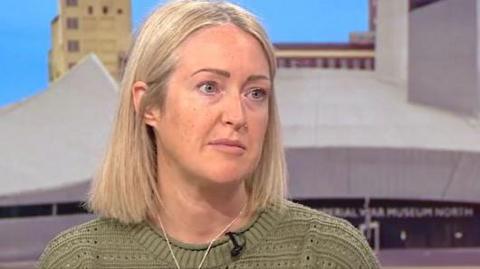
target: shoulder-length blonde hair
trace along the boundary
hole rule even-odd
[[[115,218],[124,223],[140,222],[147,219],[150,214],[158,211],[157,172],[157,156],[154,131],[144,121],[143,116],[146,109],[153,108],[163,109],[167,81],[177,62],[176,50],[183,41],[194,32],[205,27],[231,23],[255,37],[262,46],[269,64],[270,74],[273,85],[276,69],[276,65],[273,48],[264,30],[253,15],[238,6],[222,1],[196,0],[176,0],[157,9],[149,16],[140,29],[129,55],[121,85],[121,98],[111,139],[104,160],[92,185],[89,201],[89,206],[92,211],[103,217]],[[285,197],[286,169],[283,148],[280,136],[280,124],[274,93],[269,100],[269,119],[263,147],[259,163],[252,175],[246,182],[250,209],[260,209]],[[145,81],[149,87],[142,99],[136,114],[130,89],[136,81]]]

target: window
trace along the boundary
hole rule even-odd
[[[57,205],[57,215],[62,215],[81,214],[87,214],[88,212],[86,208],[84,207],[84,203],[82,202],[71,202],[67,203],[62,203]]]
[[[314,59],[310,58],[298,58],[296,59],[295,60],[295,67],[300,68],[312,68],[316,67],[316,62]]]
[[[329,59],[327,58],[323,58],[322,68],[329,68]]]
[[[349,58],[347,60],[346,58],[347,64],[347,69],[353,69],[354,67],[354,60],[356,59]]]
[[[78,18],[67,18],[66,22],[67,26],[67,29],[78,29],[79,27]]]
[[[328,62],[329,60],[328,67],[330,68],[334,68],[336,63],[336,59],[334,58],[329,58]]]
[[[77,40],[69,40],[67,43],[67,48],[69,52],[78,52],[80,49],[79,45],[79,41]]]
[[[42,204],[40,205],[28,205],[14,206],[0,207],[0,219],[10,218],[27,217],[40,216],[51,215],[52,213],[52,207],[49,205]]]
[[[353,69],[359,69],[360,65],[361,58],[354,58],[352,59],[353,63]]]
[[[91,15],[93,14],[93,6],[88,6],[88,14]]]
[[[337,69],[341,68],[341,59],[340,58],[336,58],[335,61],[335,65],[333,66]]]
[[[117,12],[119,15],[123,14],[123,10],[122,9],[118,9]]]
[[[0,219],[9,219],[26,217],[45,216],[60,215],[83,214],[87,214],[89,213],[85,207],[83,206],[84,202],[77,201],[79,202],[71,202],[55,204],[36,204],[28,205],[6,206],[0,206]]]
[[[78,6],[78,0],[66,0],[66,5],[71,7],[74,6]]]
[[[359,69],[366,69],[366,60],[368,59],[362,58],[358,61],[360,61],[359,65]]]
[[[368,58],[366,59],[365,60],[365,65],[367,70],[372,70],[373,68],[373,66],[372,59]]]
[[[109,7],[105,6],[103,8],[103,14],[106,14],[104,15],[108,14],[108,8]]]

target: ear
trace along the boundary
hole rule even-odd
[[[132,98],[134,106],[136,113],[139,113],[140,106],[142,99],[148,88],[147,84],[145,82],[141,81],[136,81],[132,86]],[[151,109],[153,110],[146,110],[144,113],[143,117],[146,123],[151,126],[154,127],[156,126],[158,116],[155,110]]]

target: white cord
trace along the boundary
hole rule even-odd
[[[211,240],[204,254],[202,259],[197,268],[197,269],[201,269],[202,266],[214,242],[215,241],[222,235],[238,220],[246,206],[246,204],[241,210],[237,216],[237,217],[232,220],[224,229]],[[177,269],[181,269],[177,259],[175,256],[173,251],[171,245],[170,241],[167,235],[163,224],[160,217],[158,217],[159,222],[164,236],[167,242],[168,248],[177,268]]]

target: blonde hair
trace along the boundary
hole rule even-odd
[[[163,109],[168,79],[175,67],[177,60],[175,52],[181,43],[190,35],[201,28],[229,23],[233,24],[257,39],[262,46],[269,63],[272,84],[275,76],[276,66],[273,48],[264,30],[252,14],[237,6],[223,1],[193,0],[176,0],[169,3],[155,10],[143,24],[130,51],[121,86],[120,102],[111,139],[104,160],[92,185],[89,201],[89,208],[99,216],[114,218],[124,223],[140,222],[147,219],[152,212],[158,211],[157,172],[157,160],[155,138],[152,128],[145,123],[143,117],[146,109],[155,108]],[[280,124],[274,93],[269,100],[269,120],[261,155],[258,165],[250,178],[246,180],[246,186],[249,197],[249,209],[260,209],[285,197],[286,169],[283,148],[280,136]],[[136,114],[131,94],[131,87],[137,81],[145,81],[149,87],[142,99]]]

